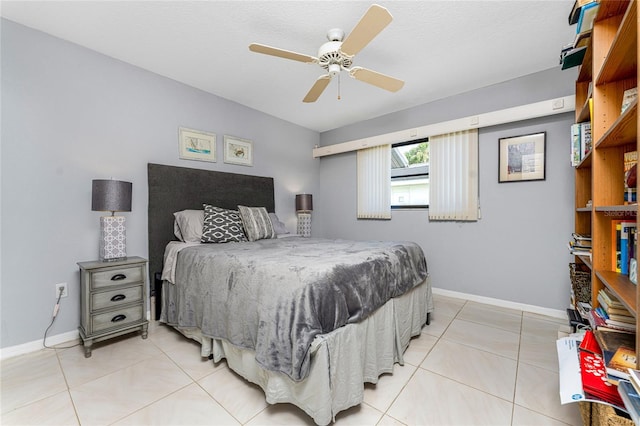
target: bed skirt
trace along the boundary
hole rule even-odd
[[[377,383],[380,374],[392,372],[395,363],[403,364],[403,354],[409,344],[411,337],[419,335],[433,309],[431,286],[428,277],[424,282],[403,295],[390,300],[362,322],[344,326],[330,333],[317,336],[312,344],[311,367],[309,375],[302,381],[296,382],[283,374],[266,370],[256,364],[254,351],[236,347],[225,340],[204,338],[196,328],[177,328],[182,334],[201,343],[201,355],[205,357],[211,356],[216,363],[224,358],[231,369],[247,380],[260,386],[265,393],[267,402],[271,404],[282,403],[292,403],[307,413],[318,425],[326,425],[334,421],[337,413],[363,402],[364,382]],[[173,285],[166,283],[163,287],[163,301],[172,300]],[[161,321],[171,325],[171,321],[163,315]]]

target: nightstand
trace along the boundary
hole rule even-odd
[[[140,257],[129,257],[123,260],[107,262],[97,261],[77,262],[80,270],[81,318],[79,332],[84,343],[85,357],[91,357],[91,348],[94,343],[139,330],[143,339],[147,339],[148,323],[146,315],[147,260]]]

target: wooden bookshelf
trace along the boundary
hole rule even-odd
[[[576,262],[584,264],[592,270],[592,305],[595,309],[599,304],[597,298],[598,292],[605,286],[636,316],[636,329],[639,322],[640,292],[627,276],[616,272],[612,259],[616,243],[612,231],[612,220],[638,220],[638,205],[624,205],[624,152],[639,150],[638,139],[639,127],[637,100],[621,114],[621,107],[624,91],[637,86],[638,78],[638,25],[637,0],[601,0],[588,47],[576,81],[576,123],[591,121],[592,150],[575,169],[575,232],[592,236],[592,259],[576,256]],[[585,203],[592,201],[591,208]],[[591,98],[592,108],[588,107]],[[639,338],[636,347],[640,348]]]

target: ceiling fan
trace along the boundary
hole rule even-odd
[[[331,79],[343,70],[347,71],[351,77],[364,82],[392,92],[400,90],[404,86],[404,81],[395,78],[381,73],[357,66],[352,67],[353,57],[359,52],[370,42],[394,19],[385,7],[373,4],[367,11],[346,38],[343,29],[330,29],[327,34],[328,41],[321,46],[316,57],[255,43],[250,44],[249,49],[254,52],[265,54],[302,62],[318,64],[328,72],[318,78],[303,100],[307,103],[316,101],[328,85]]]

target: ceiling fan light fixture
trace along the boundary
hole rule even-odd
[[[340,73],[341,69],[341,68],[339,64],[330,64],[328,67],[329,74],[333,77],[334,76]]]

